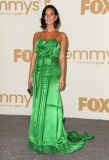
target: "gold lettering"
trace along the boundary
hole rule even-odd
[[[107,105],[108,105],[109,101],[109,99],[104,100],[104,99],[101,98],[99,99],[102,105],[99,111],[99,112],[103,112],[105,110],[107,112],[109,112],[109,109]]]
[[[32,51],[28,50],[24,50],[22,54],[22,59],[26,62],[30,62],[32,54]]]
[[[2,4],[4,4],[5,8],[6,11],[8,9],[7,2],[6,1],[2,1],[1,3],[0,1],[0,11],[2,8]]]
[[[8,95],[6,94],[1,95],[0,93],[0,102],[3,102],[3,98],[4,96],[7,103],[8,101]]]
[[[87,103],[87,107],[92,111],[97,111],[100,107],[100,103],[96,98],[92,98],[90,99],[89,99]]]
[[[101,53],[103,60],[105,59],[105,51],[101,50],[99,51],[95,50],[91,50],[93,51],[90,51],[89,55],[90,55],[89,59],[92,59],[92,55],[95,54],[97,61],[99,58],[99,54]]]
[[[26,106],[24,107],[28,107],[29,102],[30,104],[31,96],[30,96],[28,100],[27,98],[24,94],[24,97],[26,101]]]
[[[10,4],[14,4],[14,9],[17,10],[18,8],[18,4],[20,4],[20,7],[22,11],[23,9],[23,3],[19,1],[16,2],[12,1],[7,2],[9,3],[9,10],[11,10],[12,5]]]
[[[88,107],[88,109],[94,112],[96,111],[101,112],[105,111],[109,113],[109,106],[108,108],[109,103],[109,99],[104,100],[103,98],[95,99],[97,98],[92,98],[88,100],[87,99],[86,97],[80,97],[79,100],[79,110],[82,111],[83,111],[83,107]]]
[[[28,7],[25,1],[24,2],[24,6],[25,4],[26,11],[25,15],[27,15],[31,7],[32,3],[31,1],[29,4],[29,5]]]
[[[8,103],[12,103],[13,106],[14,104],[14,103],[18,103],[16,104],[15,105],[18,105],[19,107],[20,103],[23,103],[23,105],[25,100],[26,104],[25,107],[27,108],[31,100],[31,96],[30,95],[28,99],[26,96],[27,95],[23,95],[19,94],[18,95],[14,94],[8,94],[10,95],[4,94],[0,94],[0,102],[3,103],[1,102]]]
[[[33,2],[33,6],[37,7],[32,9],[35,11],[39,10],[39,6],[36,4],[39,4],[39,2],[35,1]]]
[[[1,11],[4,7],[5,10],[15,10],[15,11],[19,9],[19,10],[23,11],[25,8],[26,12],[25,10],[25,14],[26,16],[29,12],[31,8],[32,9],[35,11],[39,10],[39,5],[38,7],[39,2],[37,1],[30,1],[27,5],[27,1],[15,1],[17,2],[13,1],[7,1],[9,2],[4,1],[1,1],[0,4],[0,9]],[[32,7],[33,5],[33,9]]]
[[[65,56],[66,59],[70,59],[72,56],[72,52],[68,50],[67,49]]]
[[[83,57],[83,53],[85,53],[85,58],[88,59],[88,51],[84,50],[80,51],[81,50],[74,50],[73,53],[73,59],[76,59],[76,55],[80,54],[79,55],[79,59],[82,59]]]
[[[21,54],[17,54],[22,52],[22,50],[20,49],[14,49],[14,62],[18,62],[18,58],[21,58]]]
[[[81,15],[84,15],[85,14],[85,10],[89,10],[89,6],[86,6],[86,4],[90,4],[90,0],[81,0]]]
[[[83,111],[83,107],[86,107],[86,103],[87,99],[86,97],[80,97],[79,100],[79,110],[82,111]]]
[[[106,50],[106,52],[109,59],[109,51]]]
[[[93,3],[90,4],[90,9],[93,14],[99,14],[103,9],[103,3],[99,0],[95,0],[91,2]]]
[[[50,3],[51,0],[45,0],[45,6],[49,3]]]
[[[109,2],[107,0],[103,0],[105,5],[105,7],[102,13],[103,14],[104,14],[108,11],[109,13]]]
[[[22,104],[23,102],[23,96],[21,95],[10,94],[9,96],[9,100],[10,104],[12,101],[12,97],[14,97],[15,103],[18,103],[18,97],[20,97],[20,100]]]

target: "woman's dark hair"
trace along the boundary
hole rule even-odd
[[[49,8],[53,9],[55,14],[57,17],[57,19],[54,23],[54,27],[57,28],[60,23],[59,15],[57,9],[52,5],[48,5],[43,9],[42,14],[42,16],[40,20],[41,20],[41,28],[45,29],[46,27],[45,19],[44,16],[45,18],[45,13],[48,8]]]

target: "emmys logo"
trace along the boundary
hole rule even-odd
[[[85,15],[87,13],[85,12],[89,10],[92,14],[107,14],[105,13],[109,12],[109,1],[107,0],[90,0],[92,1],[88,0],[81,0],[81,15]]]
[[[27,16],[30,11],[31,10],[35,11],[39,10],[39,1],[27,1],[29,2],[20,0],[18,1],[8,1],[4,0],[6,1],[0,1],[0,11],[24,11],[25,12],[25,16],[26,14]]]
[[[78,59],[82,60],[80,59],[91,60],[96,59],[97,60],[101,59],[104,60],[109,58],[109,51],[107,50],[88,50],[90,51],[86,50],[75,50],[71,51],[67,50],[66,57],[66,59],[72,59],[70,58],[74,59]]]
[[[0,103],[6,104],[6,106],[10,105],[11,106],[12,104],[12,107],[14,103],[15,107],[17,107],[25,104],[24,108],[25,107],[29,107],[28,106],[30,102],[31,98],[30,95],[28,99],[26,95],[17,94],[19,95],[13,94],[8,94],[10,95],[6,94],[0,94]]]
[[[87,99],[87,97],[79,97],[79,111],[83,111],[86,107],[87,108],[91,111],[94,112],[96,111],[101,112],[105,112],[103,111],[108,112],[109,112],[109,99],[97,98],[99,99],[95,98]]]
[[[14,49],[14,62],[18,62],[18,60],[23,60],[25,62],[30,62],[32,54],[32,51],[30,50],[26,50],[22,51],[22,49]]]

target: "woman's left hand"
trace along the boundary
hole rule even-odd
[[[59,87],[60,90],[63,90],[65,85],[64,80],[65,79],[61,76],[60,78]]]

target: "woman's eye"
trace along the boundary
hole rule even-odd
[[[54,15],[54,13],[49,14],[45,13],[45,16],[50,15]]]

